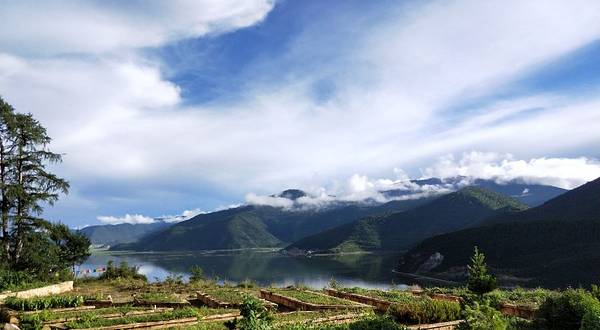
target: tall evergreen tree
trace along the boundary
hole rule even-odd
[[[76,264],[81,263],[88,257],[89,239],[80,233],[72,233],[64,224],[53,224],[40,217],[45,205],[53,205],[61,193],[68,193],[69,183],[47,170],[46,165],[61,162],[61,155],[50,151],[48,147],[51,140],[43,126],[30,114],[16,113],[13,107],[0,98],[0,193],[1,244],[0,255],[9,269],[25,271],[47,276],[52,272],[59,271]]]

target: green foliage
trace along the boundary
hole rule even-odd
[[[581,322],[581,326],[579,330],[600,330],[600,310],[596,309],[587,309],[583,317]]]
[[[545,302],[548,297],[555,297],[559,294],[555,291],[540,288],[529,290],[525,290],[518,287],[512,290],[495,290],[484,295],[484,299],[491,302],[490,303],[492,307],[499,308],[501,302],[506,302],[520,306],[534,307],[538,307]]]
[[[199,312],[196,308],[186,307],[187,308],[176,309],[153,314],[124,316],[120,318],[113,318],[107,319],[91,314],[86,315],[77,320],[71,321],[66,323],[66,326],[73,329],[80,329],[101,327],[146,322],[154,322],[172,320],[199,316]]]
[[[256,288],[258,287],[257,283],[247,278],[244,281],[240,282],[236,285],[236,287],[241,288]]]
[[[19,291],[31,289],[53,284],[55,283],[51,281],[42,281],[35,279],[31,273],[24,271],[12,271],[8,269],[4,268],[0,268],[0,292],[9,291]]]
[[[47,135],[46,130],[31,114],[16,113],[14,108],[0,98],[0,272],[26,272],[31,274],[33,281],[53,281],[56,274],[64,274],[69,267],[83,262],[88,256],[89,240],[79,232],[72,233],[64,224],[53,224],[40,217],[45,206],[54,204],[61,193],[67,193],[69,186],[68,182],[47,171],[46,165],[60,162],[63,156],[53,153],[47,148],[52,139]],[[0,274],[4,278],[8,278],[11,284],[0,284],[0,288],[21,285],[13,277]]]
[[[395,290],[387,291],[370,289],[366,289],[358,287],[354,287],[352,288],[340,288],[337,290],[344,292],[358,294],[388,301],[401,303],[405,303],[419,298],[414,296],[409,292],[401,290]]]
[[[20,311],[32,311],[56,308],[65,308],[82,306],[84,301],[83,296],[62,295],[64,296],[53,296],[30,298],[7,297],[4,302],[6,306],[12,309]]]
[[[109,260],[107,264],[106,271],[99,276],[99,280],[112,280],[129,279],[133,279],[147,281],[146,275],[139,274],[139,266],[129,266],[128,262],[124,258],[120,263],[119,267],[115,267],[113,260]]]
[[[592,294],[599,300],[600,300],[600,289],[598,285],[591,285],[592,290]]]
[[[600,302],[590,293],[582,289],[569,289],[554,297],[549,297],[540,307],[536,315],[533,323],[536,329],[554,330],[569,329],[579,329],[584,326],[588,329],[598,329],[593,327],[597,324],[597,318],[600,314]]]
[[[419,296],[401,303],[393,303],[390,307],[388,312],[400,323],[407,324],[420,324],[441,322],[452,321],[460,319],[460,313],[461,311],[460,304],[444,300],[440,300],[432,299],[426,296]]]
[[[175,272],[170,272],[167,276],[164,281],[167,285],[172,285],[183,284],[183,274]]]
[[[399,325],[391,318],[385,317],[367,316],[355,322],[343,324],[327,323],[318,323],[314,324],[310,323],[296,323],[283,326],[279,329],[288,330],[409,330],[409,328]]]
[[[250,291],[240,288],[226,287],[214,287],[210,288],[206,288],[202,289],[202,292],[213,297],[214,298],[222,302],[237,303],[243,303],[245,299],[250,293]]]
[[[330,296],[309,291],[296,289],[272,289],[268,290],[274,293],[293,298],[297,299],[303,302],[315,304],[320,305],[355,305],[354,303],[346,300],[337,298]]]
[[[485,258],[483,254],[479,252],[475,245],[474,251],[474,255],[471,259],[472,263],[473,264],[468,266],[469,271],[468,286],[469,290],[477,294],[482,295],[486,293],[490,292],[496,289],[498,285],[497,283],[497,279],[491,275],[487,274],[487,266],[484,261]]]
[[[207,279],[206,277],[205,277],[203,269],[198,265],[193,265],[189,270],[191,275],[189,278],[189,282],[192,283],[197,283],[208,280]]]
[[[237,318],[232,321],[225,322],[224,324],[228,329],[251,330],[268,330],[273,329],[271,325],[273,318],[272,314],[255,298],[251,296],[247,296],[244,300],[243,304],[240,307],[240,314],[242,317],[238,322]]]
[[[465,321],[460,323],[456,330],[506,330],[508,327],[508,323],[505,317],[497,310],[492,307],[486,302],[482,303],[474,302],[472,306],[466,305],[463,313],[463,317]]]
[[[338,289],[339,287],[339,283],[335,277],[333,275],[330,279],[329,284],[328,286],[333,289]]]

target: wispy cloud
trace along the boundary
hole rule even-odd
[[[151,224],[157,222],[153,218],[140,215],[133,215],[127,214],[124,216],[119,218],[112,216],[99,216],[96,218],[102,222],[102,223],[107,224],[121,224],[125,223],[130,224]]]
[[[501,184],[517,179],[529,184],[539,184],[555,186],[567,189],[572,189],[596,178],[600,177],[600,161],[583,157],[579,158],[541,158],[526,160],[515,159],[513,155],[490,152],[486,153],[472,151],[463,155],[458,161],[452,154],[438,158],[436,164],[423,170],[423,177],[450,178],[464,176],[473,179],[480,179],[493,180]]]

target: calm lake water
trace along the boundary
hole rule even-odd
[[[356,254],[329,256],[295,257],[282,255],[276,252],[240,251],[237,252],[204,252],[168,253],[108,254],[108,252],[92,255],[80,269],[94,269],[106,266],[108,260],[112,259],[117,267],[123,258],[131,265],[136,265],[140,267],[140,272],[148,277],[148,281],[163,280],[168,276],[183,275],[187,281],[190,267],[198,264],[203,270],[206,275],[211,277],[218,276],[221,284],[226,280],[235,284],[248,278],[263,286],[274,285],[278,287],[301,284],[316,288],[321,288],[328,285],[332,276],[343,286],[358,286],[369,288],[390,289],[393,283],[400,289],[405,288],[406,279],[402,279],[391,271],[402,255],[397,253],[379,254]]]

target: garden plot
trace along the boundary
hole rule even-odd
[[[359,310],[372,308],[372,306],[337,298],[313,291],[294,289],[269,289],[269,290],[260,290],[260,297],[277,304],[291,309],[308,311],[329,310]]]

